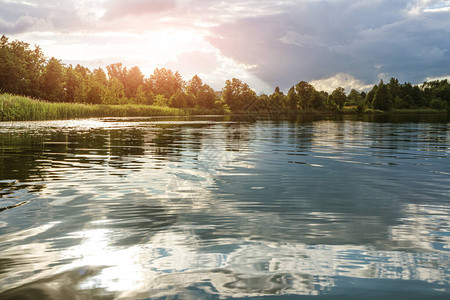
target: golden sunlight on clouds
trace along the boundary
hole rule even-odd
[[[64,34],[47,32],[27,34],[26,40],[31,44],[39,44],[48,57],[55,57],[67,64],[80,64],[92,69],[100,67],[104,68],[109,64],[121,62],[127,67],[138,66],[146,76],[152,74],[155,68],[169,68],[175,71],[179,71],[185,81],[197,74],[206,82],[217,90],[221,89],[226,79],[236,77],[252,83],[252,87],[258,91],[270,92],[272,88],[262,80],[252,74],[251,69],[255,67],[237,62],[227,57],[205,40],[207,33],[197,29],[174,29],[168,28],[155,31],[137,32],[96,32],[84,34],[80,33]],[[71,42],[62,43],[57,42],[62,38]],[[26,39],[19,35],[17,39]]]
[[[65,62],[78,62],[89,65],[89,62],[101,62],[105,64],[120,62],[127,64],[138,65],[144,73],[153,72],[154,67],[159,67],[165,65],[168,61],[173,60],[182,53],[193,51],[200,49],[203,51],[217,51],[205,41],[201,32],[193,30],[184,30],[164,29],[166,30],[152,31],[141,33],[108,32],[81,34],[74,34],[64,35],[64,39],[71,39],[72,43],[58,43],[58,33],[44,33],[34,34],[27,39],[31,44],[35,43],[40,45],[48,56],[53,56],[63,60]]]

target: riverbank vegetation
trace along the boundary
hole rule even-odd
[[[5,35],[0,38],[0,92],[7,93],[1,96],[1,120],[21,120],[113,116],[181,115],[198,113],[202,114],[238,112],[255,113],[312,113],[316,112],[339,113],[354,113],[408,110],[432,112],[450,110],[450,83],[446,80],[436,80],[417,85],[409,83],[399,83],[398,79],[392,78],[387,84],[382,81],[367,92],[353,89],[347,94],[343,87],[338,87],[331,93],[316,90],[309,82],[301,81],[290,88],[286,94],[277,87],[271,95],[262,94],[258,95],[247,84],[236,78],[227,81],[221,91],[215,91],[197,75],[185,82],[180,74],[164,68],[155,70],[147,79],[136,65],[129,69],[120,63],[108,65],[106,71],[101,68],[92,70],[80,65],[65,65],[58,59],[45,57],[38,45],[32,48],[27,43],[20,41],[10,41]],[[31,98],[16,97],[12,95],[23,95]],[[29,98],[46,100],[34,101]]]
[[[98,105],[78,103],[51,102],[33,99],[28,97],[20,96],[5,93],[0,95],[0,121],[33,120],[44,120],[67,119],[79,118],[102,117],[122,117],[145,116],[182,116],[192,114],[197,114],[208,113],[204,111],[189,110],[151,105],[137,105],[133,104],[121,105]]]

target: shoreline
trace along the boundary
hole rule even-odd
[[[64,120],[89,118],[126,117],[181,117],[214,115],[221,116],[253,117],[258,116],[280,117],[299,116],[303,115],[312,116],[367,115],[448,115],[450,112],[446,110],[440,110],[429,108],[405,109],[394,109],[386,111],[367,109],[363,112],[357,112],[355,108],[348,108],[344,107],[343,110],[334,111],[320,110],[307,110],[291,112],[285,112],[265,110],[255,111],[247,111],[243,110],[239,111],[231,112],[220,109],[191,108],[187,109],[176,108],[164,106],[148,105],[135,105],[131,104],[121,105],[88,104],[74,103],[50,102],[34,99],[27,97],[9,94],[0,94],[0,121],[31,121]]]

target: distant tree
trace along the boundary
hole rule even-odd
[[[416,85],[412,87],[411,96],[416,107],[424,107],[428,105],[430,103],[427,103],[422,91],[419,86],[416,86]]]
[[[376,93],[375,93],[372,105],[373,108],[376,109],[387,111],[391,108],[391,104],[390,97],[387,86],[383,83],[383,80],[381,80],[378,86]]]
[[[74,69],[77,73],[81,74],[81,77],[82,75],[83,79],[85,79],[90,75],[92,74],[90,70],[87,68],[78,64],[77,65]]]
[[[407,94],[403,99],[407,104],[406,108],[409,108],[414,107],[414,102],[411,96],[412,95]]]
[[[333,110],[333,111],[337,110],[338,107],[334,101],[333,95],[331,93],[327,98],[325,104],[325,108],[330,109],[328,110]]]
[[[214,91],[209,85],[205,84],[203,84],[197,92],[196,96],[197,100],[197,104],[201,107],[208,108],[213,108],[215,105],[216,100],[216,96]]]
[[[117,104],[123,104],[127,102],[125,94],[124,87],[122,83],[118,78],[114,77],[113,77],[108,81],[108,85],[107,87],[104,91],[101,97],[101,102],[104,104],[108,104],[112,105]]]
[[[391,78],[389,83],[387,85],[388,90],[389,94],[390,101],[391,103],[395,101],[396,97],[398,96],[400,91],[400,87],[398,79],[394,78]]]
[[[173,73],[172,71],[164,68],[158,69],[158,68],[154,70],[154,72],[145,82],[146,87],[145,88],[146,90],[151,92],[156,95],[164,95],[168,99],[179,91],[183,91],[184,85],[185,84],[181,76],[178,72]]]
[[[106,67],[109,79],[113,78],[117,78],[122,84],[124,83],[127,76],[128,71],[127,71],[126,67],[123,66],[122,63],[113,63],[115,64],[111,64]]]
[[[436,81],[425,82],[421,87],[422,92],[423,90],[423,95],[426,100],[425,102],[431,106],[433,101],[433,107],[440,101],[434,101],[432,100],[439,99],[445,102],[447,107],[450,107],[450,84],[448,80],[434,80]]]
[[[250,88],[247,84],[236,78],[231,79],[226,81],[225,86],[222,90],[222,97],[226,103],[232,111],[240,110],[244,109],[255,102],[257,98],[256,93],[252,90]]]
[[[8,42],[10,41],[4,34],[0,39],[0,91],[37,97],[40,96],[40,78],[45,65],[45,58],[40,48],[37,45],[34,50],[31,50],[28,43],[17,41]]]
[[[292,86],[289,90],[286,98],[287,104],[290,110],[294,111],[298,109],[299,102],[299,98],[294,86]]]
[[[195,75],[193,77],[188,83],[186,87],[186,92],[195,95],[199,92],[203,85],[203,82],[199,76]]]
[[[187,97],[186,93],[179,91],[169,99],[169,106],[172,107],[179,108],[183,108],[187,107],[187,103],[186,99]]]
[[[435,109],[442,110],[446,109],[448,106],[447,102],[439,98],[433,98],[430,103],[430,107]]]
[[[164,95],[160,94],[159,94],[155,96],[153,103],[154,105],[164,107],[169,105],[169,99],[167,99]]]
[[[66,93],[66,98],[67,102],[75,102],[75,96],[76,90],[80,88],[83,81],[83,79],[82,75],[78,72],[70,65],[68,68],[66,68],[64,84],[64,89]]]
[[[136,104],[147,104],[149,100],[149,95],[145,91],[142,85],[140,85],[134,93],[134,95],[132,98],[132,102]],[[151,95],[150,97],[152,97]]]
[[[279,111],[286,108],[286,98],[282,91],[279,90],[281,89],[277,86],[274,91],[272,95],[271,94],[269,98],[270,100],[270,106],[272,107],[272,111],[273,110]]]
[[[256,112],[266,112],[271,111],[272,107],[270,105],[270,98],[267,94],[263,93],[261,93],[258,97],[257,95],[257,100],[253,102],[252,109]]]
[[[134,66],[127,73],[126,71],[125,77],[123,80],[123,84],[125,89],[125,93],[127,97],[132,97],[136,98],[139,87],[144,85],[144,76],[141,72],[139,68],[140,67]],[[140,97],[142,97],[142,94],[143,90],[139,92],[141,93]]]
[[[169,106],[179,108],[195,107],[195,97],[192,93],[188,93],[180,91],[179,91],[169,99]]]
[[[342,109],[345,103],[347,98],[346,99],[345,89],[341,87],[337,87],[332,93],[334,103],[341,109]]]
[[[410,104],[399,96],[398,94],[392,103],[392,107],[394,108],[403,109],[410,108]]]
[[[97,69],[97,71],[92,74],[87,76],[83,83],[82,96],[82,102],[93,104],[100,104],[104,98],[105,89],[108,88],[103,84],[105,84],[101,69]]]
[[[324,106],[325,99],[323,98],[321,93],[315,90],[314,90],[310,98],[310,107],[315,110],[322,109]]]
[[[365,98],[365,102],[367,106],[372,107],[373,100],[376,92],[379,86],[375,85],[374,86],[367,94]]]
[[[214,108],[216,100],[216,96],[213,89],[208,85],[203,83],[202,79],[198,75],[194,75],[192,79],[187,83],[186,88],[186,93],[195,96],[187,102],[193,102],[194,106],[197,105],[201,107],[208,108]]]
[[[314,87],[310,84],[304,81],[300,81],[295,87],[296,92],[298,96],[298,103],[300,107],[304,109],[307,108],[311,108],[313,107],[314,95],[315,91]]]
[[[45,68],[44,72],[42,76],[42,94],[43,98],[49,101],[56,102],[63,102],[67,99],[65,98],[64,83],[64,68],[60,60],[55,59],[57,58],[52,57],[48,62]]]
[[[356,90],[355,89],[351,89],[351,90],[348,96],[347,95],[348,101],[348,103],[351,105],[357,105],[361,100],[362,102],[363,98],[360,93]]]
[[[103,70],[104,69],[99,68],[98,69],[94,69],[92,73],[94,78],[97,83],[103,86],[106,86],[108,82],[108,80],[106,74]]]

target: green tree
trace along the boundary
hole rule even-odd
[[[195,97],[192,93],[188,93],[180,91],[179,91],[169,99],[169,106],[179,108],[194,107],[195,105]]]
[[[269,98],[270,102],[270,107],[271,105],[273,111],[274,110],[278,111],[283,110],[287,108],[286,99],[286,97],[282,91],[279,90],[281,89],[277,86],[274,91],[272,95],[271,94]]]
[[[154,72],[145,82],[146,88],[145,86],[146,91],[151,92],[156,95],[164,95],[168,99],[179,91],[182,91],[185,84],[181,76],[178,72],[173,73],[172,71],[164,68],[158,69],[158,68],[154,70]]]
[[[372,105],[372,108],[386,111],[390,109],[391,105],[390,97],[389,92],[387,87],[383,82],[383,80],[381,80],[378,86],[376,93],[375,93]]]
[[[127,102],[125,94],[124,87],[122,83],[118,78],[114,77],[113,77],[109,80],[107,88],[104,91],[101,97],[101,102],[104,104],[108,104],[112,105],[117,104],[122,104]]]
[[[127,75],[127,71],[126,67],[123,66],[122,63],[113,63],[115,64],[111,64],[106,67],[109,79],[113,78],[117,78],[122,84],[124,83]]]
[[[295,86],[295,90],[296,90],[298,96],[299,106],[304,109],[307,108],[312,108],[314,99],[314,94],[315,90],[313,86],[305,81],[301,81]]]
[[[325,108],[329,109],[334,111],[337,110],[338,107],[334,101],[333,95],[331,93],[327,98],[325,104]]]
[[[363,100],[363,98],[360,93],[356,90],[355,89],[351,89],[351,90],[348,96],[347,95],[348,101],[348,103],[351,105],[356,105]]]
[[[132,99],[132,102],[136,104],[147,104],[149,98],[142,85],[140,85],[134,93],[134,95]]]
[[[76,90],[79,89],[83,81],[83,79],[82,75],[78,72],[70,65],[68,68],[66,68],[64,84],[64,89],[66,93],[66,98],[67,102],[75,102],[75,98]]]
[[[79,91],[75,98],[78,99],[77,102],[81,102],[93,104],[100,104],[104,98],[105,90],[106,88],[102,72],[98,71],[102,69],[98,69],[97,71],[92,74],[87,76],[87,77],[83,82],[81,92]]]
[[[394,78],[391,78],[389,83],[387,85],[388,90],[391,103],[392,101],[393,103],[399,94],[400,88],[400,87],[398,79]]]
[[[430,107],[435,109],[442,110],[446,109],[448,107],[447,102],[439,98],[433,98],[430,103]]]
[[[314,90],[312,94],[310,96],[310,103],[309,101],[310,108],[315,109],[320,109],[324,107],[324,104],[325,100],[320,92]]]
[[[345,103],[347,98],[346,99],[345,89],[341,87],[337,87],[332,93],[334,103],[341,109],[342,109]]]
[[[42,76],[42,94],[44,99],[49,101],[56,102],[63,102],[67,99],[65,98],[64,83],[64,68],[60,60],[55,59],[57,58],[52,57],[48,62],[45,68],[44,72]]]
[[[209,85],[205,84],[203,84],[197,92],[196,96],[197,100],[197,104],[201,107],[208,108],[213,108],[215,105],[216,100],[216,96],[214,91]]]
[[[37,45],[34,50],[30,49],[29,44],[18,41],[9,42],[9,39],[3,35],[0,39],[0,90],[11,93],[39,97],[40,95],[40,77],[45,65],[45,58],[40,48]]]
[[[186,88],[186,93],[195,96],[195,97],[187,102],[192,101],[194,105],[198,105],[201,107],[210,108],[214,108],[216,100],[216,96],[214,90],[208,85],[203,83],[200,77],[195,74],[192,79],[187,83]]]
[[[294,111],[298,109],[299,102],[299,98],[294,86],[293,86],[289,89],[286,100],[288,105],[289,109],[294,110]]]
[[[201,89],[203,85],[203,82],[199,76],[195,75],[194,75],[192,79],[187,83],[186,90],[187,93],[190,93],[196,96]]]
[[[103,70],[104,69],[98,68],[93,71],[93,76],[96,82],[101,85],[105,87],[107,85],[108,81],[107,76]]]
[[[125,93],[127,97],[132,97],[136,98],[139,87],[144,85],[144,76],[141,72],[139,68],[140,67],[134,66],[136,67],[133,67],[127,72],[123,81],[123,84],[125,89]],[[139,97],[140,97],[144,96],[142,94],[143,90],[139,90],[140,94]]]
[[[90,68],[87,68],[78,64],[76,64],[78,65],[74,68],[77,73],[81,74],[81,77],[82,75],[83,79],[85,79],[90,75],[93,73],[88,69]]]
[[[153,104],[158,106],[162,106],[162,107],[170,105],[169,104],[169,99],[167,99],[164,95],[160,94],[158,94],[154,99],[154,100]]]
[[[365,98],[365,102],[367,106],[371,107],[372,105],[375,94],[379,86],[375,85],[374,86],[367,94]]]
[[[231,110],[234,111],[245,109],[250,105],[255,102],[257,98],[256,93],[252,90],[250,88],[247,84],[236,78],[231,79],[233,80],[228,80],[225,82],[225,86],[222,90],[222,97]]]

